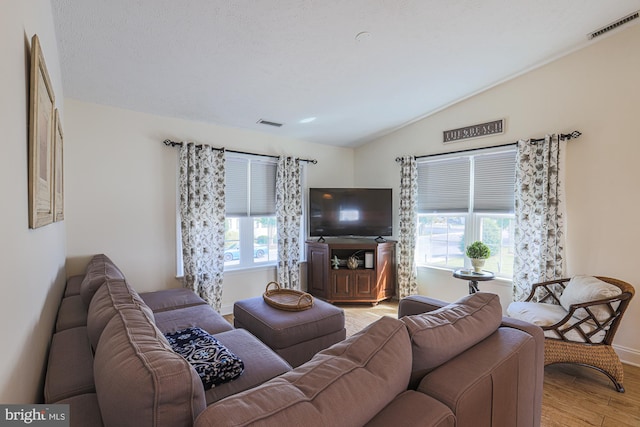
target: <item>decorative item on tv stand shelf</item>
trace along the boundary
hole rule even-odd
[[[347,259],[347,267],[352,270],[357,269],[358,267],[358,259],[355,253]]]
[[[480,241],[476,241],[467,247],[466,251],[466,255],[470,258],[475,273],[481,273],[485,263],[485,261],[490,255],[490,251],[489,247]]]
[[[363,250],[359,250],[355,252],[347,259],[347,266],[348,268],[353,270],[358,268],[360,263],[360,259],[359,259],[358,255],[364,252]]]

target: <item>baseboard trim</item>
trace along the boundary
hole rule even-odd
[[[222,315],[228,315],[233,314],[233,305],[224,305],[226,306],[221,306],[220,313]]]
[[[612,346],[620,358],[622,362],[631,365],[635,366],[640,367],[640,351],[626,347],[614,344]]]

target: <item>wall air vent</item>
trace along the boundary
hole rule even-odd
[[[591,33],[587,35],[588,39],[590,40],[600,36],[621,26],[629,22],[639,18],[639,11],[630,14]]]
[[[261,119],[257,121],[258,124],[262,124],[276,127],[280,127],[284,124],[271,121],[263,120],[265,119]]]

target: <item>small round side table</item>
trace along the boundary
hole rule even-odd
[[[479,292],[478,281],[487,281],[492,280],[496,277],[493,272],[483,270],[481,273],[477,273],[470,269],[458,269],[453,272],[453,277],[469,281],[468,285],[469,287],[469,294]]]

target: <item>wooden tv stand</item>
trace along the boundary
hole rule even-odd
[[[308,292],[314,296],[332,303],[337,302],[370,303],[375,305],[381,301],[394,296],[396,282],[395,241],[376,242],[373,238],[369,239],[345,238],[327,238],[325,242],[321,242],[311,239],[306,241],[307,261],[307,272]],[[349,269],[346,264],[347,258],[356,253],[360,261],[357,269]],[[371,252],[373,256],[373,268],[365,268],[364,261],[366,252]],[[332,268],[332,260],[336,256],[341,261],[338,269]]]

